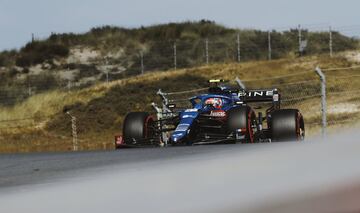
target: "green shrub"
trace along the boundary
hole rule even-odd
[[[66,46],[61,44],[53,43],[49,42],[51,41],[36,41],[28,43],[24,48],[21,49],[19,56],[16,60],[16,65],[18,66],[25,67],[36,64],[43,63],[44,61],[53,59],[57,57],[64,57],[68,56],[69,52],[69,48]]]
[[[16,57],[17,53],[17,51],[15,50],[6,51],[8,50],[1,52],[0,55],[0,67],[8,67],[14,64],[14,58]]]
[[[5,60],[4,56],[0,55],[0,67],[6,66],[5,65]]]
[[[10,57],[14,63],[16,57],[16,65],[26,67],[59,57],[66,57],[69,53],[69,48],[76,46],[83,46],[98,50],[105,54],[119,50],[123,50],[124,54],[112,60],[129,69],[126,73],[137,73],[140,66],[139,52],[144,51],[145,67],[146,71],[157,70],[164,70],[173,67],[173,43],[177,42],[178,60],[178,67],[188,67],[198,65],[205,62],[205,38],[209,39],[210,62],[220,62],[233,61],[237,59],[237,53],[236,34],[240,33],[241,41],[241,57],[243,61],[266,59],[268,56],[268,39],[267,32],[258,30],[239,30],[225,27],[207,19],[195,22],[187,22],[163,24],[137,28],[124,28],[112,26],[103,26],[92,28],[89,32],[82,34],[67,33],[59,34],[52,34],[47,40],[28,43],[25,47],[21,49],[18,55]],[[298,29],[290,29],[283,32],[271,31],[272,51],[272,56],[274,59],[288,56],[298,52]],[[307,30],[302,30],[303,40],[308,40],[307,54],[317,54],[327,52],[329,48],[329,40],[327,32],[311,32]],[[334,44],[334,51],[352,50],[358,47],[358,40],[347,37],[338,32],[333,32]],[[0,54],[0,66],[4,66],[4,64],[11,64],[7,58]]]

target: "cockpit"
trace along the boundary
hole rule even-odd
[[[201,96],[198,96],[191,99],[191,102],[193,106],[193,108],[200,109],[208,108],[211,109],[223,109],[223,107],[231,105],[232,101],[231,98],[225,96],[215,95],[205,95]]]

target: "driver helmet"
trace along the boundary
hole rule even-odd
[[[210,105],[217,109],[219,109],[223,106],[223,102],[221,98],[210,98],[205,101],[205,105]]]

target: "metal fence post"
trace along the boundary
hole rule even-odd
[[[72,124],[72,128],[73,144],[73,151],[78,151],[78,147],[77,132],[76,117],[70,114],[70,112],[66,112],[66,114],[68,114],[70,116]]]
[[[106,82],[108,85],[109,81],[109,72],[110,71],[106,70]]]
[[[31,96],[32,94],[31,86],[29,82],[28,89],[28,96]]]
[[[301,25],[298,25],[298,33],[299,47],[299,56],[302,56],[302,49],[301,45],[302,41],[302,32]]]
[[[206,54],[205,52],[206,56],[206,63],[208,66],[209,62],[209,48],[208,44],[209,46],[208,42],[209,44],[208,39],[206,39],[205,42],[205,48]]]
[[[240,41],[240,35],[238,32],[237,37],[237,59],[240,64],[241,61],[241,56]]]
[[[30,76],[28,76],[27,80],[28,86],[27,84],[28,88],[28,92],[27,90],[28,93],[28,96],[31,96],[32,94],[31,85]]]
[[[271,32],[269,29],[268,34],[268,60],[272,60],[272,54],[271,39]]]
[[[72,91],[71,90],[72,84],[70,79],[69,78],[67,86],[68,92]]]
[[[327,120],[327,108],[326,91],[326,77],[320,68],[321,67],[316,67],[315,72],[319,75],[321,82],[321,99],[322,97],[321,103],[322,121],[322,136],[324,137],[326,136]]]
[[[176,71],[177,67],[177,46],[175,41],[173,48],[174,50],[174,68]]]
[[[106,82],[108,85],[109,81],[109,76],[108,63],[108,59],[105,57],[104,56],[105,66],[106,72],[105,70],[106,78]]]
[[[330,25],[329,30],[329,45],[330,57],[333,57],[333,42],[332,29]]]
[[[141,74],[144,74],[144,62],[143,57],[143,53],[141,50],[140,54],[141,66]]]

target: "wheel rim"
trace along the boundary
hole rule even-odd
[[[298,141],[303,141],[305,137],[305,131],[303,118],[301,114],[299,113],[301,112],[298,112],[297,117],[297,135]]]
[[[250,111],[248,115],[248,128],[247,126],[248,130],[247,129],[248,133],[248,136],[250,140],[250,143],[254,143],[254,131],[253,126],[255,119],[253,119],[254,115],[254,113]]]
[[[145,120],[144,125],[144,137],[145,139],[149,138],[149,136],[153,135],[152,125],[154,122],[154,118],[152,116],[148,116]]]

